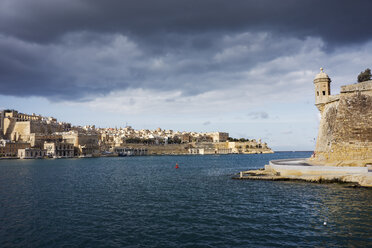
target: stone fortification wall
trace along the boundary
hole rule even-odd
[[[189,154],[188,149],[189,145],[185,144],[178,144],[158,145],[152,145],[134,144],[125,144],[124,146],[128,148],[139,149],[147,149],[147,154],[150,155],[158,155],[175,154],[173,155],[182,154]]]
[[[4,128],[3,133],[5,138],[9,140],[16,141],[20,140],[23,141],[29,141],[30,131],[30,121],[18,122],[14,119],[10,118],[5,118],[4,121]]]
[[[368,80],[370,81],[367,81],[359,83],[347,85],[341,87],[341,93],[353,92],[360,91],[372,91],[372,80]]]
[[[266,143],[262,143],[254,141],[250,141],[246,142],[227,142],[227,147],[231,149],[232,149],[232,153],[247,154],[266,153],[273,153],[273,151],[268,147]]]
[[[75,149],[75,155],[92,155],[90,154],[96,155],[99,151],[99,138],[98,134],[92,133],[84,133],[75,131],[73,132],[63,132],[61,133],[62,137],[66,142],[74,145]]]
[[[323,110],[318,131],[318,135],[316,145],[315,151],[317,158],[320,158],[320,154],[321,152],[325,152],[325,153],[331,150],[332,139],[333,137],[334,127],[336,123],[335,120],[337,116],[337,109],[339,102],[337,101],[338,102],[333,102],[326,105]]]
[[[359,166],[365,166],[372,163],[372,81],[356,84],[343,86],[338,101],[331,102],[325,105],[322,114],[315,152],[315,157],[313,161],[322,163],[328,165],[337,165],[342,166],[346,165]]]
[[[7,139],[17,141],[24,141],[29,142],[31,138],[31,134],[40,134],[49,135],[55,132],[63,131],[65,127],[56,123],[50,123],[50,124],[38,121],[18,121],[14,118],[4,118],[4,135]]]
[[[175,154],[190,154],[189,148],[193,148],[198,149],[203,149],[204,153],[202,154],[216,154],[239,153],[243,154],[260,153],[273,153],[273,151],[265,145],[265,146],[260,148],[256,148],[256,142],[255,144],[255,148],[244,148],[240,150],[233,151],[229,146],[229,142],[215,142],[217,143],[209,142],[200,142],[202,143],[179,144],[157,145],[130,144],[124,144],[123,147],[131,148],[136,149],[147,149],[149,155]],[[243,144],[247,145],[247,142],[232,142],[234,143]]]
[[[47,134],[51,134],[55,132],[60,132],[64,131],[64,126],[56,123],[50,123],[50,124],[42,122],[32,121],[31,120],[31,125],[30,127],[31,133],[38,133]]]
[[[13,139],[18,140],[29,141],[30,133],[31,135],[30,121],[27,121],[23,122],[16,122],[14,126],[14,128],[11,134],[12,138]]]

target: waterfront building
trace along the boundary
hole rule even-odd
[[[73,156],[80,156],[84,157],[97,156],[106,152],[113,152],[113,148],[119,148],[126,147],[132,149],[137,149],[132,152],[139,155],[148,154],[185,154],[189,153],[208,154],[225,154],[232,153],[235,148],[226,146],[229,138],[229,134],[225,132],[212,132],[206,133],[165,130],[158,128],[154,130],[150,130],[146,129],[136,130],[129,126],[122,128],[96,128],[95,125],[77,126],[72,127],[69,123],[57,122],[57,119],[34,114],[30,115],[21,113],[15,110],[4,110],[0,112],[0,139],[4,138],[14,143],[29,143],[31,148],[47,149],[47,155],[55,157],[70,157],[72,152],[71,145],[73,145]],[[66,149],[62,147],[64,143],[69,144]],[[196,148],[196,150],[187,150],[189,149]],[[242,153],[240,150],[235,153]]]
[[[33,133],[31,133],[30,136],[29,141],[31,145],[31,147],[34,147],[42,149],[44,148],[44,143],[47,142],[60,142],[63,140],[62,135],[56,134],[55,133],[51,134]]]
[[[18,153],[18,149],[30,148],[30,143],[20,142],[14,142],[7,140],[0,140],[0,157],[17,157]]]
[[[99,141],[99,137],[97,133],[91,132],[86,133],[79,131],[73,130],[73,131],[58,133],[61,134],[64,141],[65,139],[67,143],[69,143],[73,144],[75,149],[74,156],[98,156],[100,153]]]
[[[42,149],[34,148],[26,148],[24,149],[18,149],[18,157],[21,159],[28,159],[41,158],[45,158],[47,155],[46,150]]]
[[[266,143],[262,143],[259,139],[258,143],[256,140],[252,140],[250,141],[241,142],[239,141],[227,142],[227,146],[232,150],[232,153],[241,154],[248,153],[246,154],[255,153],[270,153],[271,149],[268,147]]]
[[[68,143],[64,141],[62,142],[45,142],[44,145],[44,150],[46,150],[48,158],[49,157],[66,158],[70,158],[74,156],[74,146],[72,143]]]
[[[189,148],[189,154],[201,155],[205,155],[222,154],[231,154],[232,152],[233,151],[229,148],[216,148],[206,147],[202,148],[198,147],[199,148]]]

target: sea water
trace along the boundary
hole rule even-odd
[[[368,247],[372,247],[372,190],[361,188],[351,188],[338,184],[316,184],[300,182],[233,180],[232,176],[242,170],[262,168],[269,160],[296,157],[309,157],[311,152],[290,152],[273,154],[251,155],[157,156],[77,159],[35,160],[0,160],[0,247],[7,247]],[[180,168],[175,168],[177,162]]]

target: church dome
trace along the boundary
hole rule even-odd
[[[320,68],[321,72],[317,74],[315,78],[314,79],[314,80],[319,79],[326,79],[330,80],[329,76],[323,71],[323,68]]]

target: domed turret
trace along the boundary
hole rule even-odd
[[[326,79],[330,80],[329,76],[323,71],[323,68],[320,68],[321,72],[320,70],[320,74],[319,72],[314,79],[314,81],[318,79],[318,80],[321,79]]]
[[[327,102],[330,95],[331,94],[330,89],[330,84],[331,80],[327,74],[323,71],[323,68],[320,68],[320,73],[318,73],[314,79],[315,93],[315,104],[318,108],[320,110],[321,105]]]

